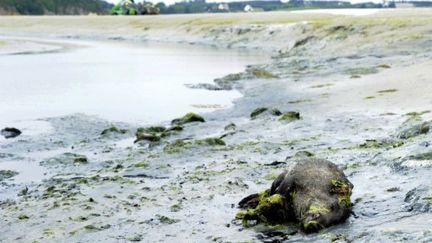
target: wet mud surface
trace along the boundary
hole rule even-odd
[[[18,127],[23,132],[19,137],[0,141],[0,210],[2,217],[0,225],[0,241],[45,242],[127,242],[131,241],[238,242],[359,242],[380,241],[428,242],[432,240],[432,185],[430,181],[432,174],[432,130],[429,109],[431,100],[420,100],[424,106],[411,105],[412,97],[401,101],[397,95],[405,91],[396,83],[379,81],[385,75],[403,75],[398,72],[417,66],[431,67],[430,26],[412,21],[406,23],[399,19],[397,24],[388,22],[394,30],[380,34],[382,24],[351,22],[323,24],[319,26],[303,25],[298,28],[304,28],[296,44],[276,55],[271,63],[254,67],[240,74],[221,78],[214,85],[237,89],[245,96],[236,101],[233,108],[202,114],[205,121],[183,124],[183,130],[170,133],[153,142],[145,141],[134,143],[136,132],[139,126],[121,122],[115,123],[83,114],[41,119]],[[353,214],[344,223],[307,235],[298,231],[296,225],[256,226],[246,228],[236,220],[237,204],[244,196],[269,188],[270,184],[283,170],[292,168],[296,161],[306,157],[325,158],[342,168],[354,187],[352,192]],[[377,84],[362,89],[358,83],[375,78]],[[102,134],[104,130],[114,126],[118,128]],[[415,81],[421,86],[428,79]],[[299,112],[295,119],[288,112]],[[155,125],[171,127],[168,122]],[[404,32],[405,36],[393,37]]]

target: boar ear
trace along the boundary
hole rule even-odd
[[[259,196],[256,192],[255,194],[252,194],[242,199],[238,204],[239,208],[244,209],[256,208],[258,206],[259,202]]]
[[[272,195],[279,191],[278,190],[278,189],[281,185],[286,183],[283,183],[289,172],[285,171],[279,175],[273,182],[270,190],[270,194]]]

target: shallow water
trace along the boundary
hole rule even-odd
[[[202,112],[231,106],[233,100],[241,96],[238,91],[214,91],[190,89],[183,85],[187,83],[204,83],[227,74],[244,70],[246,65],[265,62],[269,58],[260,53],[254,52],[185,45],[114,42],[91,42],[63,40],[54,41],[67,43],[69,47],[62,51],[53,53],[0,56],[0,124],[5,126],[14,121],[81,113],[98,116],[105,119],[119,121],[153,123],[168,120],[190,111]]]

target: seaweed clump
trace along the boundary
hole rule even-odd
[[[197,139],[196,144],[200,145],[217,146],[225,146],[226,144],[222,139],[218,138],[205,138],[207,139],[198,140]]]
[[[162,126],[153,126],[145,128],[138,128],[136,134],[136,138],[135,143],[143,140],[151,142],[158,142],[163,138],[170,136],[172,133],[182,131],[183,127],[179,125],[173,125],[172,127],[166,128]]]
[[[299,112],[291,111],[290,112],[286,112],[282,114],[282,116],[278,119],[281,121],[286,121],[291,122],[296,120],[300,120],[301,118],[300,114]]]
[[[270,108],[272,109],[265,107],[258,107],[251,112],[250,117],[252,120],[265,113],[269,115],[276,116],[280,116],[284,114],[278,109],[276,108]]]
[[[11,178],[19,174],[18,173],[18,172],[10,170],[0,170],[0,181]]]
[[[205,119],[201,116],[195,113],[190,112],[183,116],[183,117],[172,120],[171,124],[174,125],[183,125],[187,123],[198,122],[205,122]]]
[[[120,129],[114,126],[111,127],[106,129],[104,129],[101,133],[102,137],[103,136],[115,133],[120,134],[126,134],[128,130],[126,129]]]
[[[252,111],[250,115],[251,119],[254,119],[259,115],[263,113],[269,109],[265,107],[259,107]]]

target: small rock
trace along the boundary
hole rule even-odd
[[[5,137],[6,139],[13,138],[17,137],[18,136],[22,133],[19,129],[15,128],[7,127],[1,130],[1,135]]]

